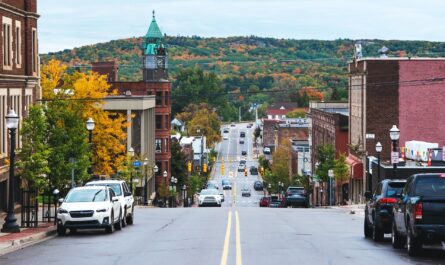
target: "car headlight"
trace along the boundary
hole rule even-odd
[[[59,214],[63,214],[68,213],[68,211],[62,208],[59,208],[58,211]]]
[[[105,212],[108,210],[105,208],[101,209],[97,209],[96,212]]]

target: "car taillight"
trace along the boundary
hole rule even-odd
[[[423,215],[423,205],[420,201],[419,203],[415,204],[414,209],[415,215],[415,219],[418,220],[422,219]]]
[[[377,201],[381,204],[393,204],[397,202],[397,199],[395,198],[382,198]]]

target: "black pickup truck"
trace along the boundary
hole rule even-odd
[[[431,173],[429,174],[416,174],[409,177],[401,195],[393,209],[394,222],[392,228],[392,245],[396,248],[402,248],[406,242],[407,249],[410,256],[416,255],[424,244],[439,244],[445,241],[445,173]]]

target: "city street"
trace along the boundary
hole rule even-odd
[[[244,147],[247,151],[247,168],[256,164],[252,146],[252,129],[247,129],[245,124],[230,128],[229,139],[224,141],[218,146],[219,152],[213,179],[221,183],[221,166],[224,160],[225,169],[224,176],[231,180],[234,189],[224,191],[226,199],[222,208],[136,208],[136,223],[112,234],[107,234],[103,231],[82,231],[62,237],[56,237],[13,253],[0,257],[0,264],[38,265],[43,264],[120,264],[222,264],[252,264],[256,265],[285,264],[381,264],[445,264],[445,252],[441,249],[427,249],[417,258],[409,258],[405,250],[396,250],[392,248],[389,236],[383,243],[376,243],[363,237],[363,213],[351,214],[347,209],[333,208],[296,209],[288,208],[258,208],[258,201],[264,192],[253,191],[253,182],[259,178],[249,174],[246,178],[243,172],[238,172],[237,167]],[[240,189],[244,185],[251,187],[252,197],[242,197]],[[239,144],[239,134],[241,130],[246,131],[245,144]]]

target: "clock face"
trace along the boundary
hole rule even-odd
[[[164,58],[157,58],[157,62],[156,60],[157,64],[157,66],[161,68],[165,68],[164,67],[165,62],[164,64]]]

